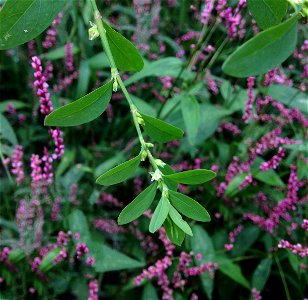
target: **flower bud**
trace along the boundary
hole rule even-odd
[[[99,33],[96,25],[90,21],[91,28],[89,28],[88,32],[89,36],[89,40],[93,40],[99,36]]]

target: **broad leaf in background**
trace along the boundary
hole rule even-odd
[[[55,49],[48,51],[48,52],[41,55],[42,57],[43,58],[47,60],[54,60],[61,59],[66,57],[66,49],[65,51],[66,45],[59,47]],[[80,49],[76,46],[73,43],[71,51],[72,55],[74,55],[80,52]]]
[[[39,270],[43,272],[47,272],[49,270],[53,267],[54,267],[53,261],[55,260],[61,250],[61,248],[55,248],[57,249],[53,249],[46,254],[42,260],[39,267]]]
[[[204,207],[197,202],[193,199],[183,194],[177,192],[171,191],[169,191],[170,199],[172,205],[181,213],[187,217],[188,217],[194,220],[204,222],[208,222],[211,220],[210,216]]]
[[[46,117],[44,122],[45,126],[75,126],[83,124],[91,121],[97,118],[104,112],[107,107],[111,97],[112,93],[112,81],[109,81],[108,83],[101,87],[95,90],[81,98],[69,104],[55,110]]]
[[[8,105],[12,105],[16,111],[17,110],[23,108],[27,106],[27,104],[23,102],[18,100],[13,100],[13,99],[11,100],[1,100],[0,107],[0,113],[2,113],[7,112],[8,106]]]
[[[182,138],[184,132],[180,129],[163,121],[144,114],[141,114],[145,124],[143,126],[144,130],[148,136],[152,138],[155,141],[163,143],[175,140]]]
[[[259,180],[260,181],[272,186],[284,187],[285,185],[284,183],[275,171],[272,169],[269,170],[264,172],[259,169],[260,166],[262,162],[264,162],[263,158],[257,157],[253,165],[252,166],[252,174],[254,178]]]
[[[16,2],[15,0],[7,0],[0,12],[0,50],[9,49],[29,41],[37,36],[42,32],[50,25],[57,15],[67,2],[60,0],[49,1],[41,0],[25,0]]]
[[[153,201],[155,197],[157,189],[157,182],[155,182],[152,184],[143,191],[129,204],[122,210],[118,218],[118,223],[119,225],[123,225],[128,223],[138,218],[149,208]]]
[[[182,62],[179,58],[173,57],[168,57],[150,62],[145,62],[145,65],[142,71],[133,75],[124,82],[126,86],[127,86],[141,79],[151,76],[172,76],[176,77],[179,73],[183,65],[183,60]]]
[[[212,179],[216,176],[216,173],[210,170],[200,169],[195,169],[197,170],[192,170],[180,172],[163,176],[169,179],[173,180],[179,183],[193,185],[201,184],[211,180]]]
[[[171,242],[179,246],[181,246],[183,242],[185,237],[185,233],[169,218],[168,216],[163,225],[166,231],[166,233]]]
[[[143,266],[143,263],[132,258],[120,252],[113,249],[106,245],[103,245],[99,242],[93,242],[91,249],[92,249],[91,254],[96,260],[94,267],[96,272],[105,272],[119,270],[138,268]]]
[[[113,185],[124,181],[132,175],[136,170],[140,163],[141,159],[141,154],[138,155],[138,156],[117,166],[103,174],[97,178],[96,183],[106,186]]]
[[[260,229],[258,227],[254,226],[245,226],[245,227],[239,234],[236,238],[234,246],[231,253],[233,257],[239,257],[245,254],[246,251],[251,248],[251,246],[255,243],[258,238],[260,233]]]
[[[154,212],[151,220],[149,226],[149,230],[152,234],[153,233],[159,229],[163,224],[167,217],[169,212],[169,208],[170,204],[168,199],[162,196]]]
[[[75,233],[79,233],[80,235],[80,241],[82,242],[89,243],[91,239],[90,237],[90,233],[88,223],[86,217],[82,211],[77,209],[73,211],[72,212],[68,218],[69,224],[69,228],[73,234]]]
[[[273,99],[278,101],[290,107],[296,108],[303,112],[303,113],[308,114],[308,98],[307,94],[300,92],[300,90],[293,87],[288,86],[284,85],[272,84],[266,89],[265,90],[266,94],[272,97]]]
[[[144,287],[142,295],[142,300],[159,300],[156,290],[153,285],[149,282]]]
[[[6,117],[1,114],[0,115],[0,140],[3,139],[7,140],[8,141],[13,145],[11,146],[16,146],[17,144],[17,139],[14,131],[12,127]]]
[[[271,272],[272,260],[271,258],[267,258],[262,260],[261,261],[255,270],[253,274],[252,281],[252,287],[257,289],[257,290],[261,292],[263,290]]]
[[[191,248],[194,253],[201,253],[203,259],[199,260],[195,258],[195,263],[198,265],[204,264],[215,261],[215,252],[212,241],[211,237],[207,233],[201,226],[197,225],[192,227],[193,236],[191,239]],[[212,293],[214,285],[214,281],[211,277],[208,272],[204,272],[200,277],[203,289],[209,299],[212,299]]]
[[[278,25],[286,14],[287,10],[288,4],[287,0],[247,0],[248,9],[260,28],[265,29],[273,26]]]
[[[294,16],[281,24],[270,28],[260,33],[248,41],[238,48],[237,48],[235,52],[231,54],[224,63],[222,68],[225,73],[232,76],[241,78],[263,74],[272,69],[287,59],[294,49],[297,41],[297,15]]]
[[[194,145],[200,124],[200,107],[198,102],[194,96],[190,95],[191,96],[181,98],[181,108],[186,129],[189,142],[192,145]]]
[[[240,266],[235,264],[229,259],[225,256],[216,256],[216,262],[218,263],[219,267],[219,271],[220,271],[227,276],[243,286],[248,289],[250,289],[250,285],[248,281],[243,275]]]
[[[79,75],[76,93],[76,98],[80,98],[84,96],[87,92],[89,84],[91,73],[91,69],[90,71],[89,65],[87,60],[84,60],[80,62]]]
[[[175,208],[171,205],[169,205],[169,213],[170,217],[175,224],[182,230],[187,234],[191,236],[193,235],[190,227],[186,221],[184,221],[182,217]]]
[[[107,24],[103,22],[104,29],[106,30],[106,34],[112,54],[118,69],[124,71],[139,71],[143,69],[144,64],[143,60],[138,51],[132,43],[119,33],[113,29]]]
[[[233,197],[234,196],[240,191],[239,188],[239,187],[241,184],[245,179],[245,177],[249,174],[247,173],[240,173],[231,180],[227,187],[225,191],[225,195],[229,197]]]

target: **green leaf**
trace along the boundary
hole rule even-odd
[[[271,270],[272,263],[272,259],[271,258],[267,258],[262,260],[261,261],[255,270],[253,274],[252,281],[252,287],[257,289],[257,290],[261,292],[263,290],[266,283],[269,277]]]
[[[104,272],[122,270],[137,268],[141,267],[145,264],[132,258],[120,252],[113,249],[106,245],[102,245],[102,243],[98,242],[93,242],[90,250],[92,249],[91,255],[97,260],[94,266],[96,272]]]
[[[138,155],[138,156],[115,167],[103,174],[97,178],[96,183],[106,186],[113,185],[124,181],[132,175],[136,170],[140,163],[141,159],[141,154]]]
[[[218,263],[219,267],[219,271],[220,271],[227,276],[243,286],[248,289],[250,289],[250,287],[249,283],[245,277],[243,275],[240,266],[233,263],[231,260],[224,256],[219,256],[215,258]]]
[[[29,41],[37,36],[49,26],[63,7],[68,2],[59,0],[52,1],[38,0],[28,0],[18,1],[18,6],[15,0],[7,0],[0,12],[0,50],[9,49]]]
[[[193,235],[191,229],[189,225],[186,221],[184,221],[182,217],[175,208],[171,205],[169,207],[169,213],[170,217],[175,224],[182,230],[187,234],[191,236]]]
[[[229,197],[233,197],[234,196],[240,191],[239,188],[239,187],[241,184],[245,179],[245,177],[249,174],[247,173],[240,173],[231,180],[227,187],[225,191],[225,195]]]
[[[257,158],[252,166],[252,174],[254,178],[259,180],[260,181],[272,186],[284,187],[285,186],[284,182],[280,179],[279,175],[272,169],[269,170],[264,172],[259,169],[259,167],[264,160],[259,157],[257,157]]]
[[[54,60],[61,59],[66,57],[66,49],[65,51],[66,45],[59,47],[55,49],[51,50],[46,53],[43,54],[42,57],[43,58],[47,60]],[[76,46],[73,43],[71,51],[73,55],[74,55],[80,52],[80,49]]]
[[[51,269],[54,265],[52,264],[55,259],[58,255],[61,250],[61,248],[55,248],[57,249],[53,249],[46,254],[42,260],[40,266],[39,265],[39,270],[43,272],[46,272]]]
[[[215,252],[212,240],[208,234],[202,227],[198,225],[194,225],[192,228],[193,236],[191,239],[191,248],[195,254],[202,253],[202,260],[194,259],[197,266],[199,266],[206,263],[215,261]],[[212,294],[214,285],[214,281],[211,277],[208,272],[206,272],[202,274],[201,273],[200,277],[203,289],[209,299],[212,299]]]
[[[17,139],[14,131],[12,127],[6,117],[1,114],[0,115],[0,139],[4,139],[10,142],[13,146],[17,145]]]
[[[181,246],[183,242],[185,237],[185,233],[168,217],[167,218],[164,223],[164,227],[166,231],[166,233],[170,241],[175,244],[179,246]]]
[[[89,65],[87,60],[83,60],[82,62],[81,60],[79,71],[79,76],[78,80],[76,93],[75,97],[78,98],[80,98],[84,96],[87,92],[89,84],[91,72]]]
[[[138,51],[132,43],[104,22],[103,23],[104,29],[106,30],[106,34],[110,47],[115,62],[118,69],[124,71],[139,71],[143,69],[144,64],[143,60]]]
[[[183,194],[169,190],[170,200],[172,205],[181,213],[187,217],[188,217],[194,220],[204,222],[208,222],[211,220],[210,216],[204,207],[197,202],[193,199]]]
[[[297,89],[289,86],[276,84],[274,84],[269,86],[265,92],[265,93],[273,98],[273,99],[278,101],[290,107],[296,108],[302,111],[303,113],[308,114],[307,96],[306,94],[301,92]]]
[[[14,109],[17,110],[23,108],[27,106],[27,104],[21,101],[17,100],[3,100],[2,102],[1,100],[0,107],[0,113],[2,113],[7,111],[7,108],[9,104],[13,105]]]
[[[242,78],[245,77],[263,74],[272,69],[287,59],[291,54],[296,46],[297,36],[297,14],[281,24],[266,30],[260,33],[248,41],[238,48],[236,50],[232,55],[227,58],[222,67],[224,72],[229,75]]]
[[[173,57],[167,57],[156,60],[152,62],[145,62],[145,65],[142,71],[135,74],[130,77],[124,82],[126,86],[127,86],[144,78],[151,76],[172,76],[176,77],[179,73],[180,72],[183,65],[183,60],[182,62],[179,58]]]
[[[112,93],[112,81],[109,81],[108,83],[101,87],[95,90],[81,98],[71,103],[60,108],[55,110],[45,118],[44,126],[75,126],[83,124],[91,121],[97,118],[104,112],[107,107],[111,97]]]
[[[145,123],[143,126],[144,130],[148,136],[154,140],[155,141],[163,143],[175,140],[182,138],[184,132],[180,129],[163,121],[144,114],[141,114],[142,117]]]
[[[80,238],[79,242],[81,242],[90,243],[91,239],[90,234],[88,223],[86,217],[82,211],[77,209],[70,214],[68,218],[69,226],[70,231],[74,234],[74,233],[78,233],[80,234]]]
[[[266,29],[273,26],[278,25],[286,14],[287,10],[288,4],[286,0],[248,0],[247,2],[248,8],[252,16],[256,21],[257,23],[262,29]]]
[[[130,95],[133,102],[136,107],[137,107],[138,111],[139,111],[147,115],[149,115],[155,117],[157,114],[156,110],[149,104],[143,100],[134,95]]]
[[[138,218],[149,208],[153,201],[155,197],[157,189],[157,182],[154,182],[142,192],[129,204],[122,210],[118,218],[118,223],[119,225],[123,225],[128,223]]]
[[[216,176],[216,173],[210,170],[202,169],[197,169],[195,170],[184,171],[182,172],[176,173],[169,175],[165,175],[166,178],[171,179],[179,183],[193,185],[201,184],[206,182],[212,179]]]
[[[150,282],[148,282],[144,287],[142,295],[142,300],[159,300],[156,290]]]
[[[10,251],[10,252],[8,256],[8,260],[14,264],[15,264],[22,260],[25,256],[25,254],[23,250],[19,249],[17,249]]]
[[[178,187],[178,183],[170,179],[166,178],[164,178],[164,181],[167,186],[169,190],[177,191]],[[164,167],[159,167],[159,169],[164,175],[168,175],[173,174],[175,173],[171,166],[170,167],[167,163]]]
[[[194,145],[200,124],[200,107],[198,102],[194,96],[190,95],[190,96],[186,98],[184,96],[181,100],[181,108],[184,121],[185,127],[186,128],[189,142],[192,145]]]
[[[153,214],[152,218],[150,222],[149,229],[150,232],[153,233],[160,228],[163,224],[167,217],[169,212],[169,208],[170,204],[168,199],[164,197],[162,197],[159,202]]]
[[[254,226],[247,226],[249,227],[245,227],[243,231],[241,231],[237,237],[235,242],[234,247],[231,252],[233,257],[238,257],[244,255],[246,251],[250,249],[252,245],[256,242],[258,238],[260,233],[260,229],[258,227]]]

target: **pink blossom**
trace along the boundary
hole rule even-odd
[[[99,289],[98,282],[96,279],[89,282],[89,289],[88,300],[97,300],[99,299],[98,295]]]
[[[245,112],[242,118],[246,122],[244,123],[248,123],[248,120],[252,117],[252,113],[254,98],[253,88],[255,83],[255,77],[248,77],[247,82],[247,87],[248,99],[247,97]]]
[[[48,115],[53,109],[52,103],[50,99],[50,93],[48,93],[48,88],[49,86],[43,74],[43,70],[41,65],[41,61],[37,56],[33,56],[35,57],[32,57],[32,66],[35,72],[33,76],[37,79],[34,82],[34,86],[37,88],[36,93],[38,94],[36,95],[40,97],[40,110],[43,115]]]
[[[265,171],[269,170],[270,169],[276,169],[278,167],[279,163],[283,158],[285,155],[285,149],[281,147],[279,147],[277,154],[272,157],[269,161],[265,162],[263,162],[260,166],[260,170]]]
[[[22,145],[17,145],[13,150],[13,154],[11,158],[12,160],[12,167],[11,172],[16,176],[16,180],[17,184],[19,184],[24,180],[23,161],[22,163],[23,155]]]
[[[65,44],[65,52],[66,56],[65,61],[66,68],[69,73],[72,73],[74,70],[73,57],[72,50],[73,44],[69,42]]]
[[[89,250],[86,244],[87,243],[78,243],[76,246],[77,254],[77,258],[80,259],[81,259],[82,256],[88,254]]]
[[[57,32],[57,27],[60,22],[62,17],[62,13],[59,13],[56,17],[52,23],[52,26],[48,29],[47,34],[44,41],[42,43],[43,48],[48,49],[52,47],[56,44]]]

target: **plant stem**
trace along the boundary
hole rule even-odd
[[[291,299],[288,288],[285,277],[284,273],[278,258],[277,255],[274,255],[275,260],[278,267],[279,272],[281,277],[284,288],[286,294],[287,300],[291,300]]]
[[[134,105],[121,77],[118,72],[109,44],[103,24],[101,16],[96,4],[96,0],[90,0],[92,7],[95,20],[95,23],[97,27],[102,44],[104,50],[110,63],[111,68],[115,71],[115,76],[114,80],[117,80],[126,99],[129,105],[133,120],[138,136],[140,143],[142,147],[142,150],[146,151],[147,155],[152,166],[154,170],[158,170],[158,166],[155,160],[147,146],[142,134],[138,120],[137,112],[138,113],[136,106]]]
[[[4,158],[3,154],[1,150],[2,145],[0,145],[0,158],[4,167],[6,173],[9,180],[11,184],[14,184],[14,182],[8,169],[5,163],[4,162]]]

